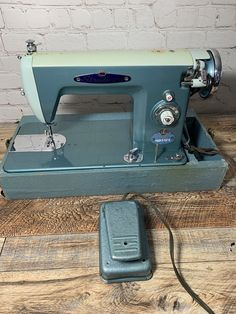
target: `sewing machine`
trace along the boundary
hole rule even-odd
[[[187,149],[191,143],[195,147],[205,147],[215,150],[215,145],[211,138],[195,115],[187,113],[190,96],[197,92],[206,99],[219,84],[221,76],[221,60],[217,50],[208,50],[126,51],[62,53],[38,52],[34,41],[27,41],[27,54],[21,57],[21,69],[24,92],[35,116],[24,116],[20,122],[9,146],[1,166],[0,180],[4,195],[8,198],[31,198],[82,195],[120,194],[128,192],[139,192],[209,190],[219,188],[224,177],[227,168],[226,163],[219,154],[205,155],[199,157]],[[64,95],[100,95],[104,94],[117,95],[131,95],[133,102],[133,112],[94,113],[83,115],[56,115],[59,100]]]

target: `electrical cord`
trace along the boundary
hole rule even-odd
[[[202,159],[202,158],[204,155],[213,156],[221,153],[219,151],[217,148],[213,147],[198,147],[194,145],[191,144],[190,136],[189,133],[188,128],[186,122],[184,125],[184,130],[182,140],[183,147],[191,154],[195,154],[197,159]],[[211,137],[213,136],[209,133]]]
[[[199,153],[200,155],[204,155],[213,156],[217,154],[219,154],[219,150],[218,150],[214,148],[197,147],[193,145],[191,145],[184,143],[183,146],[189,153]]]
[[[169,235],[169,252],[172,265],[176,276],[179,282],[185,290],[193,299],[195,301],[208,313],[211,314],[215,314],[215,312],[197,295],[187,283],[182,275],[178,270],[175,263],[174,250],[174,237],[169,223],[161,211],[152,200],[141,194],[132,194],[132,196],[128,199],[133,199],[140,198],[146,201],[149,206],[150,207],[154,209],[157,216],[164,225],[168,231]],[[132,193],[128,193],[123,196],[122,200],[125,200]]]

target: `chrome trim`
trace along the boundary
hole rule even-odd
[[[220,55],[217,49],[211,49],[207,51],[210,55],[213,61],[213,66],[208,69],[208,73],[210,74],[213,79],[213,84],[211,84],[215,87],[217,87],[220,83],[222,75],[222,63]]]

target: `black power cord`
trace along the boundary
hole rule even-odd
[[[161,211],[152,200],[141,194],[132,194],[132,196],[128,198],[131,199],[136,199],[140,198],[146,201],[149,207],[153,208],[154,209],[157,216],[164,225],[168,231],[169,233],[169,252],[172,265],[176,276],[179,282],[185,290],[193,299],[195,301],[208,313],[211,314],[215,314],[215,312],[197,295],[187,283],[182,275],[178,270],[175,263],[174,250],[174,237],[169,223]],[[126,200],[131,193],[128,193],[123,196],[122,200]]]

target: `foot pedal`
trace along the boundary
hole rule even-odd
[[[99,247],[100,261],[100,274],[103,280],[109,283],[131,281],[146,280],[151,279],[152,275],[149,248],[145,229],[143,211],[138,202],[132,201],[118,201],[114,202],[107,202],[102,205],[100,209]]]

